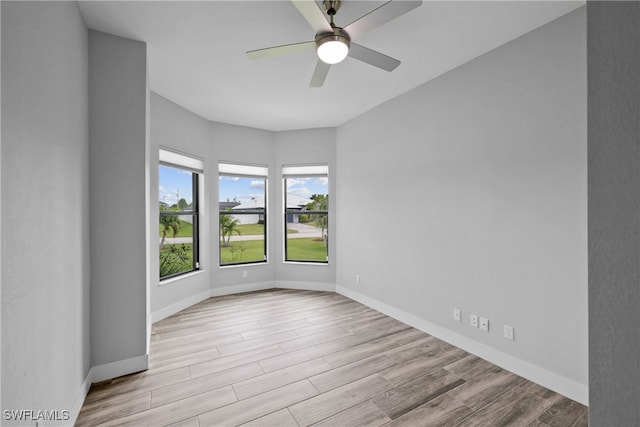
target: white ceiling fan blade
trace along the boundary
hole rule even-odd
[[[260,49],[249,51],[245,54],[251,59],[259,59],[295,53],[308,50],[311,50],[315,48],[315,41],[304,42],[284,45]]]
[[[326,78],[330,68],[330,65],[318,59],[314,72],[309,85],[311,87],[321,87],[323,84]]]
[[[332,29],[324,14],[314,0],[291,0],[294,5],[309,23],[316,33],[327,32],[332,32]]]
[[[422,4],[422,0],[412,1],[406,0],[397,0],[393,1],[389,1],[343,28],[350,36],[352,40],[356,39],[361,35],[398,17],[418,7]]]
[[[348,56],[387,71],[392,71],[399,66],[401,62],[398,60],[355,43],[351,43]]]

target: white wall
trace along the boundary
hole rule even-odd
[[[78,409],[84,398],[82,386],[90,367],[89,308],[89,234],[88,113],[88,53],[87,30],[75,3],[2,2],[2,149],[1,153],[2,191],[2,293],[2,409],[32,409],[69,410]]]
[[[276,233],[276,238],[274,242],[276,246],[275,256],[277,281],[280,287],[287,287],[335,290],[337,257],[335,240],[336,232],[335,209],[334,197],[337,179],[336,175],[336,131],[333,127],[320,129],[300,130],[285,132],[277,132],[276,137],[276,161],[277,191],[276,208],[278,209],[275,227]],[[284,263],[284,217],[282,211],[283,204],[282,165],[303,165],[306,164],[327,164],[329,168],[329,192],[330,198],[329,209],[329,264],[312,264]]]
[[[640,136],[640,90],[638,41],[640,37],[640,4],[636,2],[588,2],[587,7],[588,16],[589,140],[589,289],[589,426],[640,426],[640,371],[637,366],[640,359],[640,290],[639,286],[640,272]]]
[[[94,31],[89,31],[90,146],[91,272],[91,356],[95,381],[147,368],[147,246],[148,238],[146,218],[149,200],[146,172],[148,146],[147,121],[147,89],[146,44]]]
[[[338,129],[337,244],[340,251],[336,282],[346,293],[383,304],[424,324],[448,339],[586,403],[587,377],[587,277],[586,54],[585,11],[583,7],[360,116]],[[490,318],[490,333],[469,327],[470,312]],[[502,338],[503,324],[515,326],[515,343]],[[452,308],[462,309],[463,323],[452,321]]]
[[[209,121],[202,118],[159,95],[151,93],[151,109],[150,113],[151,127],[150,180],[151,220],[149,225],[151,269],[151,285],[150,289],[151,309],[155,321],[177,310],[185,308],[209,295],[212,268],[217,268],[217,262],[211,259],[209,239],[211,216],[207,202],[211,197],[212,188],[217,185],[217,165],[206,162],[203,178],[200,187],[201,196],[200,215],[200,234],[201,238],[200,253],[201,271],[174,279],[164,280],[161,285],[158,274],[159,268],[158,245],[158,227],[159,205],[152,202],[159,200],[158,179],[158,153],[160,147],[173,149],[186,154],[206,159],[210,158],[210,146]]]

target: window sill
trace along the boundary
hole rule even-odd
[[[283,263],[287,265],[295,265],[316,266],[321,266],[328,267],[330,266],[330,262],[315,262],[295,261],[284,261]]]
[[[202,269],[194,271],[185,274],[173,277],[167,279],[163,279],[159,281],[159,286],[163,286],[178,281],[188,278],[189,278],[202,274],[204,274],[205,271]]]
[[[260,262],[243,263],[237,264],[219,265],[218,268],[221,269],[243,268],[244,268],[267,265],[269,264],[269,261],[258,261]]]

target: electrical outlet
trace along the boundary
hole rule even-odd
[[[247,278],[248,277],[248,273],[245,269],[243,272],[242,270],[242,276],[243,278]]]
[[[355,283],[358,284],[360,283],[360,276],[358,273],[355,277]]]
[[[488,332],[489,330],[489,319],[482,317],[480,317],[480,326],[479,324],[480,329]]]
[[[510,340],[514,341],[515,340],[514,335],[514,329],[513,327],[508,325],[504,325],[504,338]]]
[[[461,320],[461,313],[460,309],[454,308],[453,311],[453,319],[456,321],[460,322]]]
[[[478,328],[478,316],[474,314],[471,314],[470,317],[470,325],[473,327]]]

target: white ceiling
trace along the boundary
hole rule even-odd
[[[403,61],[400,66],[390,73],[350,58],[332,67],[323,87],[314,89],[308,86],[317,58],[314,51],[252,61],[245,56],[245,51],[314,39],[314,31],[290,1],[235,1],[123,1],[80,1],[80,9],[88,26],[93,29],[146,42],[148,47],[149,78],[151,90],[210,120],[276,131],[337,126],[380,104],[583,5],[583,1],[496,1],[425,1],[421,6],[353,41]],[[344,26],[384,3],[380,1],[343,0],[335,23]]]

